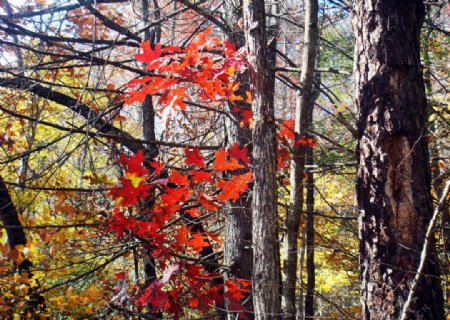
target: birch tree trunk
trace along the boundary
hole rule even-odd
[[[432,214],[432,200],[430,190],[431,177],[429,166],[429,158],[425,127],[427,108],[423,79],[421,74],[419,36],[424,13],[423,1],[413,0],[398,1],[390,0],[368,1],[356,0],[353,6],[354,12],[353,23],[356,40],[354,65],[356,97],[356,104],[358,111],[358,144],[356,154],[358,164],[357,183],[357,199],[360,210],[360,277],[364,319],[398,319],[417,269],[427,226]],[[430,251],[424,273],[410,308],[410,319],[444,319],[443,299],[436,256]]]
[[[304,199],[303,187],[304,187],[303,175],[305,168],[305,158],[306,148],[303,144],[294,145],[294,152],[293,159],[291,163],[291,173],[290,180],[291,186],[290,197],[291,201],[289,210],[286,217],[285,224],[286,233],[283,246],[284,250],[283,265],[284,278],[283,285],[283,319],[295,319],[296,311],[295,301],[296,301],[297,270],[298,262],[298,237]],[[300,80],[301,89],[299,102],[296,106],[295,115],[295,135],[296,141],[302,137],[304,138],[308,133],[309,126],[311,125],[313,104],[313,82],[319,34],[318,27],[318,0],[305,0],[305,19],[304,42]]]
[[[249,55],[250,69],[249,73],[250,79],[250,86],[253,98],[252,104],[253,120],[252,136],[253,150],[254,185],[253,190],[252,213],[253,225],[252,229],[253,261],[253,290],[255,319],[278,319],[280,312],[279,290],[280,286],[280,269],[278,235],[277,207],[276,166],[277,147],[274,111],[274,73],[270,70],[269,57],[266,32],[266,21],[264,0],[245,0],[243,4],[244,24],[246,43]]]

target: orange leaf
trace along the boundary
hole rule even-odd
[[[247,173],[233,176],[230,181],[224,180],[219,181],[215,186],[222,189],[218,196],[218,200],[226,201],[233,200],[234,202],[237,201],[242,193],[248,190],[248,183],[252,180],[253,176],[252,172]]]
[[[237,169],[244,168],[244,166],[238,163],[238,161],[234,158],[229,159],[231,160],[227,160],[228,153],[224,150],[220,150],[215,152],[215,159],[213,165],[213,169],[217,171],[235,170]]]
[[[198,171],[192,170],[189,172],[192,176],[192,178],[191,178],[193,182],[200,183],[205,181],[212,182],[211,175],[211,173],[203,171]]]
[[[309,147],[313,148],[317,146],[317,142],[316,139],[312,138],[305,138],[303,137],[299,139],[295,142],[295,145],[304,145],[305,147]]]
[[[176,184],[181,187],[189,185],[188,184],[188,177],[180,174],[177,170],[172,170],[172,172],[169,178],[169,182],[175,183]]]
[[[279,133],[278,132],[278,137],[286,139],[295,139],[294,122],[294,120],[284,120],[283,122],[283,126]]]
[[[203,249],[201,248],[209,247],[210,245],[208,241],[206,236],[204,236],[199,233],[195,233],[193,236],[193,238],[189,240],[186,244],[191,247],[196,251],[200,252]]]
[[[187,236],[189,235],[189,230],[185,225],[181,225],[177,232],[176,239],[177,244],[180,245],[186,244],[188,240],[189,240]]]

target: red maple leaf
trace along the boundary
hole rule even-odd
[[[165,206],[170,206],[178,204],[187,200],[187,198],[191,195],[193,191],[189,189],[183,188],[166,188],[165,190],[166,194],[161,195],[162,205]]]
[[[146,305],[150,304],[152,308],[152,311],[156,312],[164,310],[168,306],[169,302],[169,298],[167,292],[161,291],[164,283],[158,280],[151,283],[140,296],[137,301],[138,305]]]
[[[137,204],[139,198],[143,199],[148,196],[148,192],[151,188],[151,186],[141,181],[135,188],[132,181],[123,177],[119,179],[121,182],[121,186],[118,186],[111,188],[110,193],[114,199],[119,200],[120,198],[120,205],[125,207]]]
[[[127,172],[136,174],[136,176],[140,177],[144,176],[148,174],[148,170],[143,166],[144,156],[143,152],[141,149],[140,151],[133,156],[132,156],[128,158],[125,154],[121,154],[120,158],[117,162],[127,166]]]
[[[207,199],[201,195],[200,194],[200,199],[199,197],[198,201],[202,206],[205,209],[209,211],[218,211],[219,207],[220,206],[216,205],[213,201]]]
[[[250,163],[250,159],[248,157],[248,149],[247,147],[243,147],[242,150],[236,142],[232,147],[228,149],[228,154],[232,157],[238,159],[236,160],[241,160],[244,164],[248,164]]]
[[[117,238],[122,238],[124,234],[128,229],[129,225],[129,221],[120,210],[116,208],[114,211],[114,215],[113,216],[110,220],[107,229],[116,233]]]
[[[278,134],[278,137],[281,139],[288,139],[292,140],[295,139],[294,122],[294,120],[284,120],[282,123],[282,128]]]
[[[146,41],[141,44],[141,47],[143,51],[141,54],[136,54],[135,56],[136,60],[147,64],[147,70],[152,70],[158,67],[160,65],[155,60],[161,57],[162,52],[160,43],[157,44],[153,50],[149,41]]]
[[[125,278],[126,274],[126,272],[122,271],[124,272],[119,272],[115,274],[115,279],[118,280],[123,280]]]
[[[238,163],[238,161],[234,158],[227,160],[228,154],[225,150],[222,149],[215,152],[215,159],[213,165],[213,169],[217,171],[235,170],[238,169],[244,168],[244,166]]]
[[[242,193],[248,190],[248,183],[252,180],[253,176],[252,171],[244,174],[232,176],[231,180],[227,181],[228,180],[220,180],[215,186],[222,189],[217,198],[225,202],[230,200],[237,201]]]
[[[196,251],[199,252],[205,247],[209,247],[211,245],[210,244],[207,239],[207,237],[202,235],[199,233],[195,233],[193,236],[193,238],[188,240],[185,244],[191,247]]]
[[[317,146],[317,140],[313,138],[307,138],[303,137],[299,139],[295,142],[295,145],[304,145],[302,146],[313,148]]]
[[[169,178],[169,182],[177,184],[179,186],[183,187],[188,185],[188,177],[180,174],[177,170],[172,170],[172,172]]]
[[[176,237],[176,241],[178,245],[182,245],[186,244],[187,241],[189,241],[188,234],[189,236],[189,229],[184,225],[180,225],[182,226],[178,229]]]
[[[250,292],[251,281],[240,279],[230,279],[225,282],[226,290],[225,296],[228,298],[229,308],[230,311],[235,312],[239,314],[239,319],[249,319],[249,317],[245,314],[250,311],[249,309],[242,304],[242,300],[245,298],[245,294]]]
[[[185,148],[186,159],[185,161],[187,165],[194,164],[196,167],[201,168],[205,166],[204,161],[204,157],[201,155],[199,147],[194,147],[192,148]]]
[[[278,169],[282,169],[286,167],[286,162],[290,160],[290,155],[288,150],[289,149],[281,147],[283,148],[279,148],[278,150],[277,157],[278,155],[277,163],[277,167]]]
[[[252,121],[252,117],[253,115],[251,110],[238,107],[234,107],[231,112],[235,112],[240,114],[241,118],[241,124],[240,122],[241,127],[242,127],[251,123]]]
[[[190,217],[195,218],[200,216],[201,214],[200,210],[199,210],[195,208],[191,208],[193,209],[189,209],[184,212],[187,212],[185,213],[190,215]]]
[[[155,173],[158,177],[161,173],[161,171],[164,167],[164,164],[159,162],[153,161],[155,162],[153,162],[149,165],[155,170]]]
[[[204,182],[205,181],[212,182],[211,173],[204,171],[200,171],[192,170],[189,172],[192,176],[191,178],[193,182],[198,183]]]

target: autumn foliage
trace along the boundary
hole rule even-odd
[[[225,297],[236,310],[243,310],[240,301],[249,290],[250,283],[243,279],[231,279],[224,282],[217,263],[198,260],[199,255],[205,248],[216,247],[223,241],[219,234],[206,230],[199,231],[194,225],[204,216],[217,211],[229,201],[235,201],[248,190],[252,177],[248,149],[235,144],[231,147],[216,150],[212,159],[206,160],[199,147],[185,148],[184,168],[166,168],[156,159],[145,159],[143,150],[132,156],[121,155],[117,161],[122,167],[123,172],[119,184],[111,188],[110,195],[115,202],[114,214],[107,228],[119,238],[137,238],[145,242],[163,275],[138,292],[134,298],[138,307],[150,306],[152,312],[168,312],[176,319],[184,313],[185,308],[196,309],[201,312],[206,313],[215,305],[222,305]],[[197,36],[186,48],[164,47],[158,44],[152,48],[148,41],[142,44],[142,53],[135,56],[138,61],[145,63],[149,75],[132,81],[128,86],[133,89],[126,100],[127,104],[144,101],[146,95],[159,95],[158,103],[171,113],[177,109],[183,111],[187,108],[184,99],[192,92],[203,100],[224,102],[245,99],[235,95],[240,83],[235,78],[236,74],[243,71],[247,65],[243,51],[236,51],[232,44],[210,36],[212,27]],[[226,174],[239,169],[245,169],[243,174]],[[117,276],[121,282],[127,281],[121,273]],[[217,271],[212,272],[210,266],[215,264]],[[181,258],[191,256],[191,262]]]

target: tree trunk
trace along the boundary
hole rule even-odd
[[[357,183],[357,199],[360,210],[360,277],[364,319],[397,319],[400,315],[417,268],[427,226],[432,213],[432,200],[430,190],[431,177],[429,167],[428,143],[425,134],[427,107],[419,55],[420,51],[419,40],[420,30],[424,14],[423,1],[412,0],[404,1],[368,1],[356,0],[354,4],[353,22],[356,40],[354,69],[355,73],[356,101],[358,112],[358,144],[356,154],[358,164]],[[410,319],[444,319],[442,290],[440,285],[438,265],[434,253],[430,251],[428,263],[411,307]]]
[[[224,258],[224,264],[231,267],[226,276],[230,279],[234,278],[239,279],[251,280],[253,267],[252,235],[251,192],[242,195],[236,202],[230,201],[227,206],[225,225]],[[238,24],[242,24],[242,5],[240,1],[236,0],[224,1],[224,9],[223,13],[229,25],[234,26],[233,31],[228,36],[238,49],[245,45],[245,36],[242,27]],[[247,146],[249,149],[249,155],[251,158],[251,132],[249,126],[241,126],[242,117],[240,112],[232,111],[236,105],[242,109],[250,108],[247,103],[236,101],[235,104],[230,104],[231,113],[234,121],[231,125],[231,130],[230,145],[237,143],[241,148]],[[250,319],[253,318],[253,301],[251,293],[245,294],[241,302],[245,311],[249,311],[245,316]],[[248,73],[239,75],[239,81],[241,85],[237,94],[246,97],[246,91],[250,91],[249,84]],[[228,310],[228,319],[235,319],[237,315],[232,308]],[[236,170],[233,174],[243,174],[246,170]]]
[[[283,282],[283,314],[284,319],[295,319],[296,311],[295,300],[296,302],[296,293],[298,257],[298,237],[304,199],[303,186],[304,188],[303,175],[305,167],[305,158],[306,146],[299,144],[294,146],[294,152],[293,159],[291,163],[291,174],[290,207],[285,222],[286,235],[283,243],[284,253],[284,272],[285,278]],[[312,112],[314,100],[313,87],[313,81],[319,35],[318,28],[318,0],[305,0],[305,20],[304,43],[300,81],[301,90],[299,102],[296,106],[295,115],[295,140],[306,137],[308,133],[312,118]]]
[[[227,278],[232,279],[241,279],[252,280],[253,262],[252,237],[252,212],[251,205],[252,201],[251,192],[242,194],[236,202],[230,201],[227,205],[225,223],[224,260],[224,264],[230,267],[227,273]],[[243,128],[239,127],[240,115],[236,113],[232,113],[236,122],[232,127],[231,144],[237,143],[240,147],[247,146],[251,149],[251,133],[248,127]],[[251,293],[245,294],[241,301],[243,307],[242,310],[246,311],[246,315],[249,319],[253,318],[253,301]],[[229,319],[234,319],[237,314],[232,312],[241,310],[233,310],[232,308],[228,310],[229,314]],[[249,169],[240,169],[232,172],[231,174],[244,174]]]
[[[315,216],[314,209],[314,176],[312,172],[308,172],[306,190],[307,188],[306,203],[307,216],[306,233],[306,258],[307,280],[307,286],[306,291],[304,312],[305,314],[305,319],[314,319],[314,303],[315,281],[315,275],[314,252],[315,254],[314,221]],[[314,152],[312,148],[308,148],[306,152],[306,165],[311,166],[314,164]]]
[[[145,141],[152,141],[156,140],[155,121],[155,112],[153,103],[153,99],[151,95],[147,95],[142,104],[142,114],[143,136]],[[157,269],[156,262],[152,255],[152,249],[146,244],[144,244],[143,264],[144,270],[144,277],[146,286],[157,280]],[[149,164],[158,156],[159,150],[158,145],[147,144],[144,149],[146,166],[150,174],[154,173],[154,169]],[[160,41],[160,27],[158,24],[156,27],[150,30],[146,30],[144,36],[144,41],[149,41],[152,47]],[[143,24],[148,26],[149,20],[149,13],[150,9],[148,0],[142,0],[141,4],[142,10]],[[155,200],[154,190],[152,190],[145,202],[145,208],[150,210],[154,206]],[[155,20],[159,20],[159,9],[156,0],[154,3],[156,7],[154,11]],[[152,314],[155,319],[162,319],[163,315],[160,311]],[[145,220],[147,215],[144,211],[143,217]],[[151,310],[151,304],[147,307]]]
[[[302,320],[304,317],[304,286],[303,282],[304,266],[304,261],[306,249],[306,229],[305,227],[302,231],[301,238],[301,246],[299,252],[300,255],[299,260],[299,264],[298,281],[300,285],[299,291],[298,294],[298,306],[299,306],[297,310],[297,319]]]
[[[2,177],[0,175],[0,218],[6,230],[8,244],[12,251],[18,245],[26,245],[27,241],[22,225],[19,219],[18,213],[13,203]],[[46,306],[44,297],[38,293],[40,288],[38,281],[34,286],[29,285],[28,294],[29,297],[23,308],[23,317],[29,319],[41,319],[42,315],[45,311]],[[33,277],[31,270],[33,265],[31,261],[25,258],[17,266],[17,270],[18,274],[25,273],[29,279]]]
[[[250,83],[253,99],[252,103],[253,121],[252,135],[254,180],[252,210],[253,225],[252,230],[253,260],[253,289],[255,319],[278,319],[280,312],[279,290],[280,286],[280,269],[278,235],[276,170],[277,156],[276,130],[274,112],[274,74],[269,63],[270,55],[268,51],[266,32],[266,24],[264,0],[245,0],[243,4],[245,37],[249,55],[250,69],[249,73]]]

